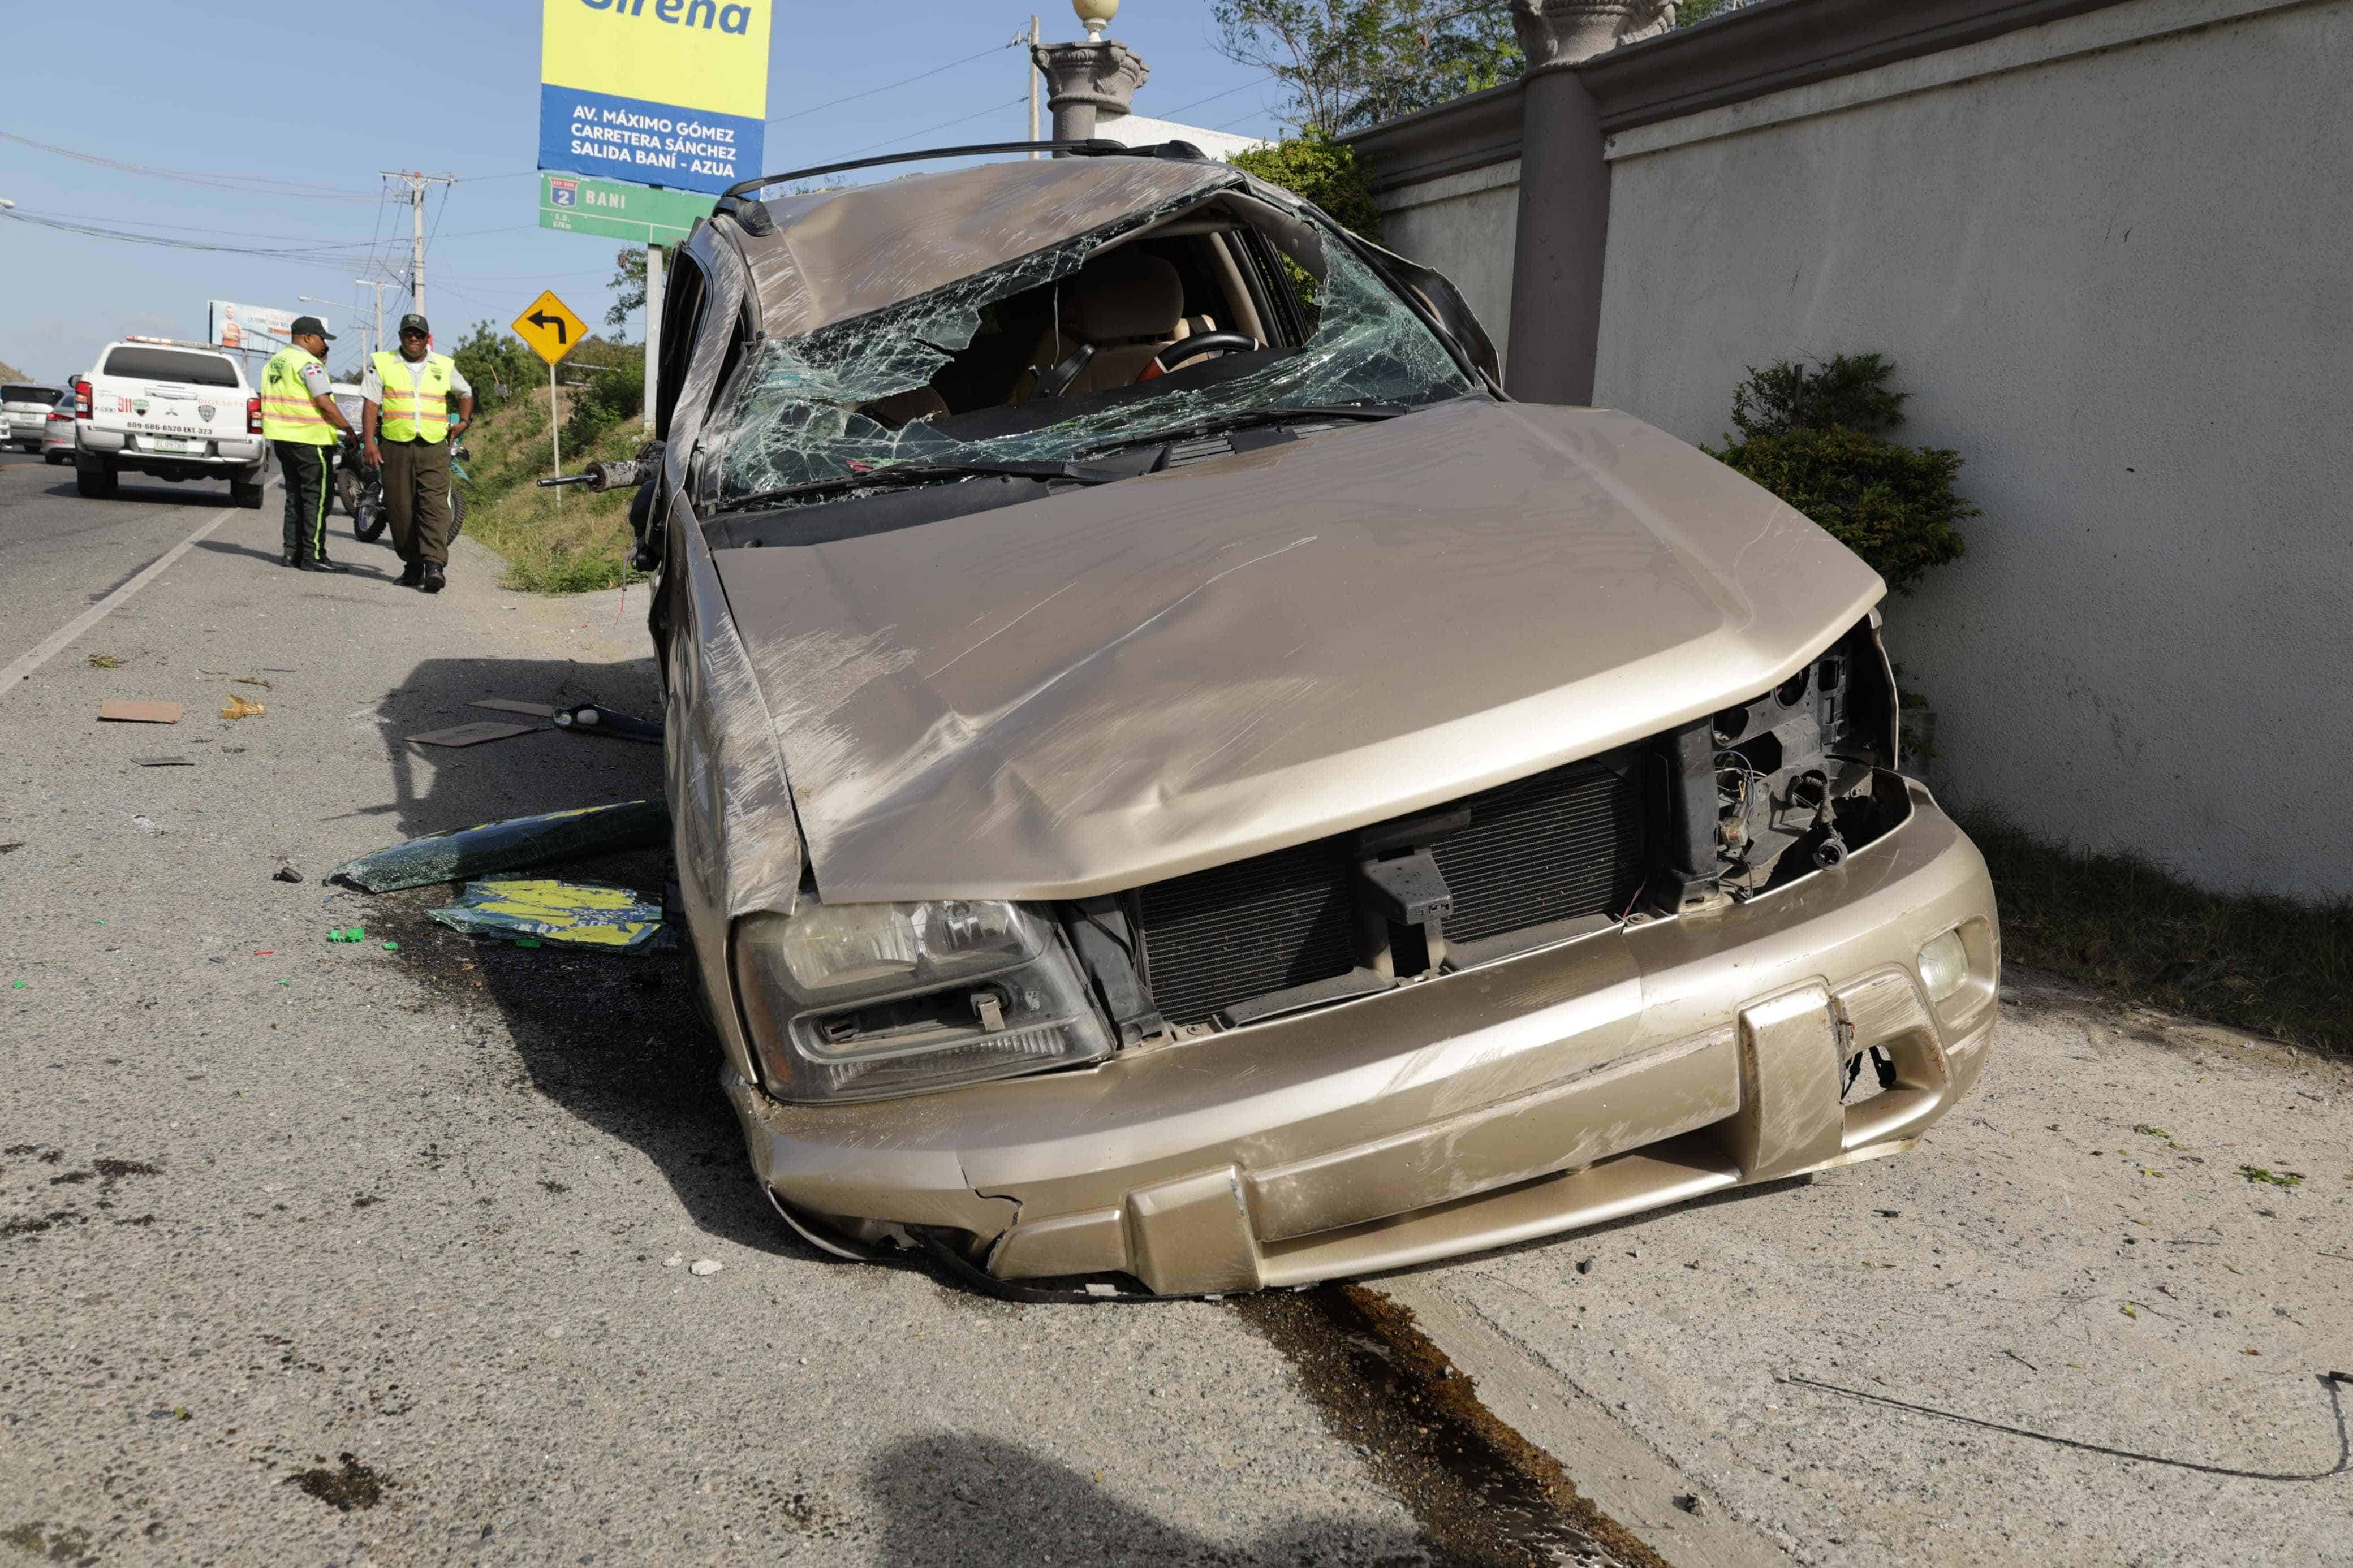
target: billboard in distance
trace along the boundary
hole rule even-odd
[[[760,172],[766,104],[771,0],[543,0],[539,169],[712,194]]]
[[[289,345],[290,330],[298,311],[213,300],[208,302],[207,342],[225,348],[273,353]],[[322,324],[332,333],[332,324],[321,316]]]

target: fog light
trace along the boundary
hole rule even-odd
[[[1940,1004],[1954,994],[1967,979],[1968,972],[1968,957],[1959,932],[1956,930],[1947,931],[1927,942],[1918,952],[1918,966],[1923,984],[1932,1003]]]

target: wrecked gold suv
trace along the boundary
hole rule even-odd
[[[1992,1034],[1999,945],[1988,875],[1971,843],[1895,765],[1895,701],[1870,569],[1799,513],[1704,454],[1622,413],[1508,400],[1487,337],[1444,279],[1348,234],[1287,193],[1175,145],[1018,160],[762,199],[758,181],[730,195],[679,250],[661,331],[660,447],[636,507],[641,557],[662,569],[651,625],[667,675],[670,795],[686,923],[754,1166],[782,1215],[816,1246],[860,1257],[911,1247],[994,1287],[1216,1294],[1390,1268],[1906,1149],[1975,1079]]]

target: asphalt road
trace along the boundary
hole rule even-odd
[[[395,589],[390,552],[337,537],[341,579],[280,569],[272,508],[227,513],[220,528],[0,700],[0,1022],[14,1082],[0,1121],[0,1542],[59,1559],[122,1563],[1377,1563],[1541,1561],[1450,1548],[1376,1468],[1390,1464],[1310,1396],[1280,1348],[1229,1305],[1091,1309],[1008,1305],[944,1288],[922,1272],[826,1261],[789,1238],[756,1192],[716,1081],[717,1059],[669,966],[473,945],[422,919],[434,892],[373,900],[321,885],[342,859],[427,830],[651,792],[659,750],[548,731],[460,751],[412,746],[403,736],[483,717],[472,699],[588,700],[652,712],[642,590],[554,602],[499,592],[495,561],[463,541],[443,595]],[[38,469],[0,474],[1,667],[217,513],[126,486],[118,502],[81,501]],[[98,724],[110,696],[182,702],[177,726]],[[656,858],[575,868],[658,889]],[[260,717],[216,718],[231,694],[262,701]],[[364,945],[324,941],[359,922]],[[272,880],[282,857],[307,879]]]
[[[2014,976],[1983,1089],[1911,1155],[1373,1283],[1475,1382],[1485,1409],[1410,1382],[1411,1356],[1318,1296],[1095,1309],[1005,1305],[900,1270],[818,1258],[784,1234],[753,1186],[686,992],[666,967],[469,943],[425,920],[438,890],[373,899],[322,886],[336,862],[414,834],[658,788],[656,750],[548,731],[443,752],[404,738],[483,716],[473,699],[587,700],[652,712],[641,588],[554,602],[498,591],[496,562],[462,542],[446,595],[396,590],[390,552],[338,536],[341,579],[279,569],[276,510],[227,511],[222,489],[126,484],[118,501],[80,501],[63,470],[0,458],[0,670],[211,522],[218,525],[0,699],[0,1029],[13,1091],[0,1110],[0,1541],[29,1560],[142,1563],[2353,1563],[2353,1500],[2338,1392],[2316,1380],[2353,1345],[2353,1085],[2344,1068]],[[1570,1531],[1525,1528],[1536,1505],[1496,1416],[1544,1448],[1618,1532],[1605,1553]],[[177,726],[99,725],[111,696],[184,703]],[[659,885],[661,857],[647,851],[572,869],[642,889]],[[216,718],[231,694],[263,702],[259,717]]]

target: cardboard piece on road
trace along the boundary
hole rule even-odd
[[[103,721],[136,722],[174,724],[180,721],[184,710],[182,704],[140,700],[111,700],[101,702],[98,719]]]
[[[512,324],[512,328],[551,368],[562,361],[586,337],[586,325],[551,290],[544,290]]]
[[[462,747],[530,732],[538,726],[484,721],[443,730],[408,736],[407,740],[414,742],[449,747]]]
[[[558,710],[554,706],[503,699],[490,699],[470,702],[468,706],[487,710],[529,715],[552,720]]]

